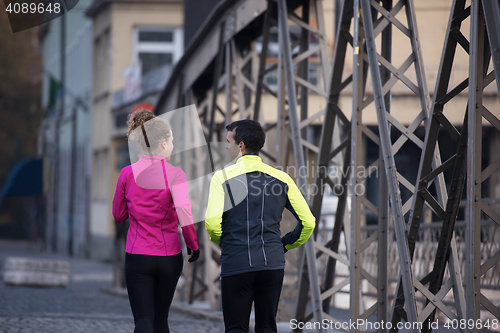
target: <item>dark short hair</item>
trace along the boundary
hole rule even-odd
[[[227,131],[234,131],[234,139],[237,144],[242,141],[245,145],[247,152],[251,154],[258,154],[262,148],[264,144],[266,135],[260,123],[256,121],[248,119],[236,121],[226,126]]]

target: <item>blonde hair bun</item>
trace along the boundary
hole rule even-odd
[[[128,115],[127,120],[128,131],[127,134],[128,140],[133,142],[139,150],[138,152],[142,154],[155,153],[160,146],[163,139],[168,140],[171,135],[171,127],[168,122],[155,116],[154,113],[146,109],[141,109]],[[150,147],[147,147],[143,131],[141,129],[135,130],[143,125]]]
[[[127,123],[126,123],[128,127],[127,137],[129,137],[130,133],[135,129],[143,124],[149,120],[153,119],[155,117],[154,113],[149,110],[145,109],[141,109],[132,113],[127,116]]]

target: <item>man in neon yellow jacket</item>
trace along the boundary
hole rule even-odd
[[[227,146],[232,159],[242,153],[235,164],[215,173],[211,181],[206,218],[206,228],[212,241],[221,246],[221,285],[223,312],[226,332],[248,332],[252,302],[255,308],[255,332],[277,332],[276,321],[277,309],[283,281],[285,262],[284,253],[303,244],[311,235],[315,226],[315,220],[303,196],[290,176],[264,163],[258,155],[265,142],[265,134],[259,122],[248,120],[240,120],[228,125]],[[294,215],[298,222],[294,230],[281,237],[280,224],[284,207]]]

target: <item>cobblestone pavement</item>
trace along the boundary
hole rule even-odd
[[[112,278],[112,269],[111,265],[98,262],[79,259],[70,259],[55,255],[40,254],[10,242],[0,241],[0,269],[2,269],[7,256],[25,256],[61,259],[70,261],[71,277],[70,282],[66,288],[35,288],[15,286],[7,286],[0,280],[0,333],[27,333],[31,332],[42,333],[70,332],[75,333],[84,332],[101,333],[123,332],[132,333],[134,328],[132,315],[127,298],[102,292],[102,287],[110,287]],[[224,332],[223,323],[196,318],[184,313],[173,310],[170,313],[169,322],[171,332]]]

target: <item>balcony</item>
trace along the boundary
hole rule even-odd
[[[161,92],[165,86],[171,74],[174,65],[164,65],[148,72],[140,78],[140,90],[133,94],[129,94],[127,97],[125,93],[125,88],[115,92],[114,95],[113,109],[117,109],[128,104],[141,101],[145,97],[152,94]]]

